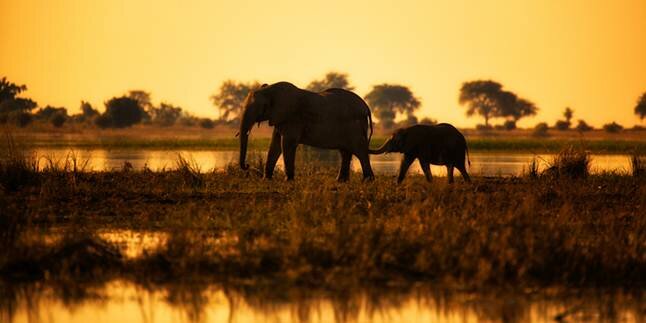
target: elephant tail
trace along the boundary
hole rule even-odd
[[[373,124],[371,116],[371,113],[368,109],[368,117],[370,132],[368,136],[368,142],[369,144],[373,133]]]

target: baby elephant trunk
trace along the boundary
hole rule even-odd
[[[389,148],[391,144],[391,140],[390,139],[387,141],[379,148],[377,150],[369,149],[369,153],[372,154],[381,154],[386,153],[391,151]]]

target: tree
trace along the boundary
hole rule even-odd
[[[37,107],[37,103],[29,98],[23,98],[17,97],[20,93],[27,90],[26,85],[18,85],[7,80],[4,76],[0,81],[0,123],[5,123],[9,121],[21,127],[28,125],[31,122],[32,118],[30,111]]]
[[[611,133],[617,133],[623,130],[623,126],[620,125],[613,121],[614,122],[603,125],[603,128],[606,132]]]
[[[97,119],[97,124],[101,127],[107,127],[122,128],[131,126],[142,121],[146,113],[143,108],[137,100],[126,96],[114,97],[105,103],[106,110],[102,116]]]
[[[574,112],[571,108],[567,107],[566,108],[563,113],[565,120],[558,120],[555,124],[555,128],[559,130],[567,130],[570,128],[571,124],[571,120],[573,116],[573,112]]]
[[[501,115],[500,100],[500,96],[499,95],[502,89],[502,85],[500,83],[490,80],[475,80],[477,81],[464,82],[460,90],[459,101],[461,105],[467,105],[467,116],[471,116],[477,113],[484,117],[485,121],[485,126],[489,128],[489,119]]]
[[[78,114],[73,115],[72,117],[75,122],[87,122],[93,120],[98,116],[101,114],[97,111],[99,110],[94,109],[90,103],[85,101],[81,101],[80,110],[82,111]]]
[[[261,86],[257,81],[247,83],[232,81],[234,80],[227,80],[220,86],[219,91],[211,96],[210,98],[213,103],[220,111],[220,120],[226,121],[239,120],[242,109],[242,105],[249,92]]]
[[[518,120],[524,117],[535,115],[538,109],[534,103],[526,99],[522,98],[510,91],[503,90],[501,83],[490,80],[475,80],[477,81],[464,82],[460,90],[459,103],[463,105],[467,104],[467,115],[471,116],[477,113],[483,116],[485,120],[484,129],[490,128],[489,119],[497,117],[503,117],[513,122],[506,122],[505,129],[514,129]]]
[[[646,92],[644,92],[638,99],[634,111],[634,112],[642,121],[646,116]]]
[[[414,111],[420,107],[421,103],[413,94],[411,90],[405,86],[388,84],[374,85],[372,90],[364,98],[372,108],[376,116],[384,129],[391,129],[394,125],[394,119],[398,113],[406,114],[409,118],[414,115]]]
[[[579,121],[578,119],[578,123],[576,127],[576,130],[580,132],[584,132],[589,131],[593,129],[593,127],[589,126],[584,120],[580,119]]]
[[[151,108],[151,119],[153,123],[162,126],[172,126],[179,119],[182,114],[182,109],[174,105],[162,102],[159,107],[155,108],[155,107]]]
[[[64,114],[60,112],[56,112],[49,120],[52,125],[57,128],[58,128],[62,127],[68,118],[67,114],[66,113]]]
[[[347,73],[332,72],[328,72],[322,80],[315,80],[310,83],[306,88],[307,90],[315,92],[320,92],[330,88],[338,88],[345,89],[351,91],[355,88],[349,84],[348,77]]]

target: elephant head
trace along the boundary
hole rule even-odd
[[[239,163],[241,168],[245,170],[249,167],[246,163],[246,157],[249,134],[254,124],[268,121],[271,126],[277,125],[294,115],[294,109],[297,104],[292,98],[296,96],[287,93],[295,86],[282,82],[271,85],[263,84],[260,88],[250,92],[243,103],[243,110],[240,124],[239,137],[240,142]]]
[[[406,133],[405,129],[400,129],[395,132],[381,147],[376,150],[370,149],[369,152],[371,154],[380,154],[394,152],[404,153],[403,152],[407,151]]]

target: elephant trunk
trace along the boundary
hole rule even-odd
[[[381,154],[386,153],[391,151],[389,148],[391,141],[390,139],[387,141],[379,148],[377,150],[369,149],[369,153],[372,154]]]
[[[246,170],[250,167],[246,162],[247,147],[248,143],[249,133],[253,124],[255,120],[251,117],[247,110],[245,112],[241,121],[240,126],[239,138],[240,140],[239,163],[241,169]]]

